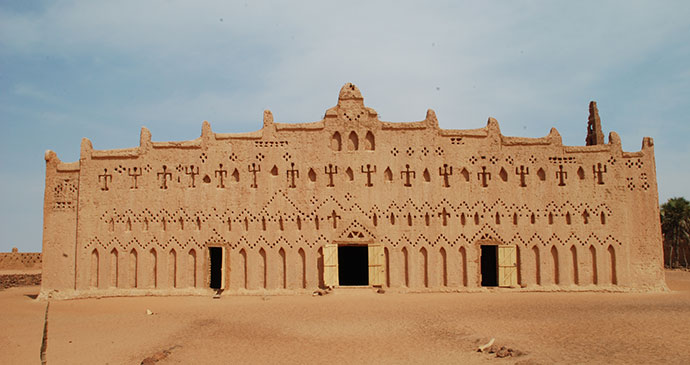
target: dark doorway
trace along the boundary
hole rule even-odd
[[[498,286],[497,275],[497,245],[482,245],[481,248],[481,285],[487,287],[493,287]]]
[[[338,247],[338,263],[339,285],[342,286],[365,286],[369,285],[368,270],[368,246],[360,246],[342,245]]]
[[[221,289],[222,273],[222,251],[223,251],[221,247],[209,247],[210,267],[210,288],[215,289]]]

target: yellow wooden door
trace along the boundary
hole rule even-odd
[[[498,245],[498,285],[501,287],[517,287],[517,270],[516,247],[512,245]]]
[[[369,244],[368,247],[368,257],[369,279],[369,285],[374,286],[382,286],[385,271],[384,262],[384,251],[382,245],[378,244]]]
[[[324,259],[324,285],[328,287],[333,287],[338,286],[339,282],[338,271],[338,244],[326,244],[323,249]]]

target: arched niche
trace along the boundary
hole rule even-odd
[[[371,151],[375,150],[375,139],[373,133],[370,131],[368,131],[365,137],[364,144],[364,149],[367,150]]]
[[[341,151],[342,149],[342,139],[340,133],[336,131],[332,136],[330,146],[332,150],[337,151]]]
[[[357,134],[353,131],[349,134],[348,139],[348,150],[351,151],[355,151],[359,149],[359,142]]]

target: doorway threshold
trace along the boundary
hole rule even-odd
[[[376,294],[376,288],[369,286],[339,286],[334,289],[333,294],[355,295],[363,295]]]
[[[364,285],[360,286],[354,285],[348,285],[346,286],[339,286],[335,289],[373,289],[373,287],[371,286]]]

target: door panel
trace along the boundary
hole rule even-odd
[[[383,246],[379,244],[372,244],[368,246],[369,277],[369,285],[375,286],[379,286],[383,285],[383,281],[385,273],[384,260],[384,253]]]
[[[498,245],[498,285],[501,287],[517,287],[517,270],[516,247],[512,245]]]
[[[323,249],[324,259],[324,285],[328,287],[333,287],[338,286],[339,281],[338,274],[338,248],[337,244],[326,244]]]

